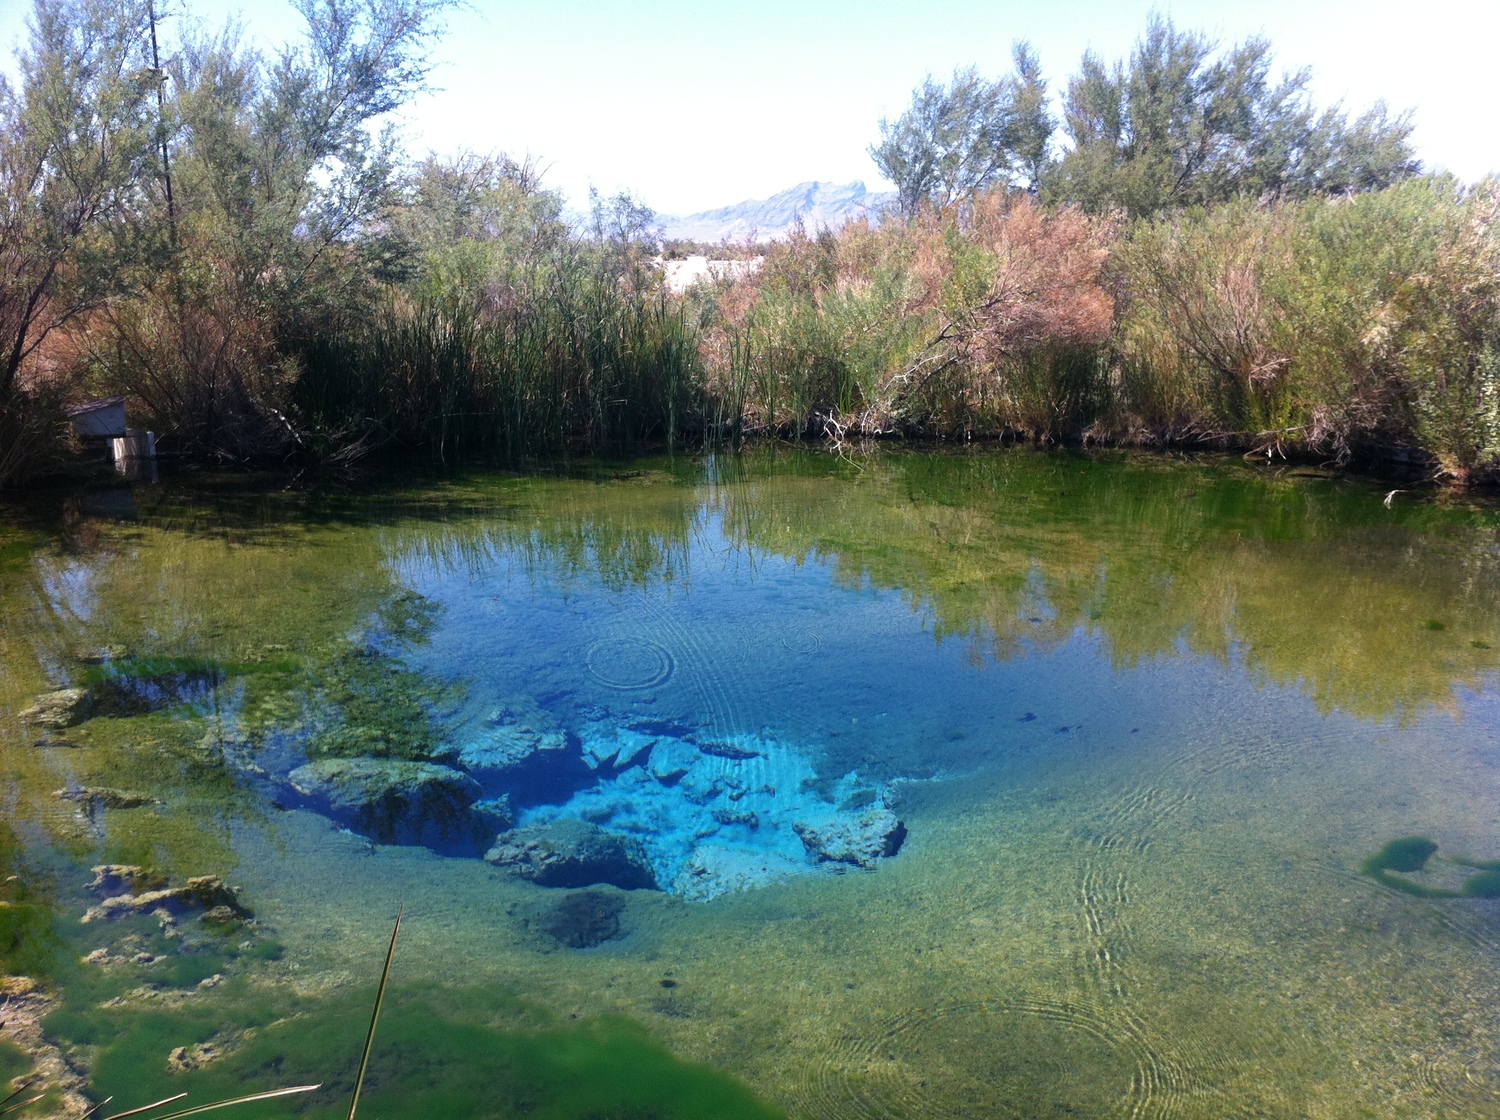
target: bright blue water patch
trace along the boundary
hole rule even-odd
[[[823,558],[793,560],[729,542],[718,516],[701,517],[672,582],[608,587],[546,552],[501,547],[456,567],[423,554],[397,560],[403,582],[441,607],[435,632],[410,655],[413,666],[464,685],[468,699],[452,725],[457,764],[485,783],[489,797],[507,796],[521,827],[573,816],[643,841],[661,886],[690,898],[703,898],[800,874],[875,865],[880,855],[827,854],[829,833],[869,854],[896,819],[887,812],[898,783],[959,775],[1037,749],[1075,749],[1089,735],[1129,736],[1142,720],[1124,713],[1115,678],[1094,639],[1082,631],[1049,655],[996,662],[977,636],[938,638],[932,613],[903,594],[849,583]],[[1039,586],[1025,607],[1040,622],[1052,614]]]

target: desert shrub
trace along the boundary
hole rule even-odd
[[[1238,202],[1212,211],[1195,210],[1163,220],[1136,223],[1112,263],[1124,303],[1119,338],[1122,360],[1122,398],[1140,426],[1165,434],[1224,429],[1239,433],[1283,430],[1288,427],[1294,404],[1288,355],[1279,349],[1278,312],[1267,286],[1267,271],[1286,270],[1288,249],[1284,213]]]
[[[1492,346],[1496,328],[1496,247],[1492,190],[1466,195],[1451,182],[1427,179],[1350,197],[1279,204],[1237,203],[1134,224],[1110,267],[1123,306],[1116,338],[1120,370],[1116,426],[1175,439],[1189,433],[1208,434],[1270,452],[1299,448],[1345,459],[1362,449],[1397,443],[1428,451],[1466,476],[1494,457]]]
[[[1443,471],[1455,479],[1475,482],[1500,470],[1500,221],[1500,190],[1493,180],[1482,185],[1459,205],[1445,209],[1442,243],[1424,267],[1401,273],[1392,295],[1379,308],[1364,341],[1377,361],[1388,368],[1393,396],[1399,394],[1412,439],[1436,457]]]
[[[1108,407],[1109,389],[1099,350],[1109,339],[1113,318],[1113,298],[1100,281],[1116,227],[1112,219],[1090,218],[1071,206],[1047,211],[1027,197],[998,192],[980,196],[960,214],[926,216],[926,250],[919,258],[927,289],[932,293],[941,326],[925,357],[941,376],[940,389],[924,394],[934,374],[930,372],[912,388],[909,414],[921,409],[947,427],[986,430],[1015,429],[1043,439],[1078,434]]]
[[[732,423],[789,434],[904,431],[937,434],[1018,430],[1046,438],[1082,429],[1104,405],[1109,391],[1098,355],[1112,324],[1112,298],[1099,281],[1115,224],[1070,209],[1046,212],[1025,196],[997,190],[951,208],[925,210],[909,222],[891,221],[877,228],[864,220],[814,237],[800,231],[771,248],[760,271],[738,284],[721,285],[717,317],[703,338],[712,394],[741,404],[728,410]]]

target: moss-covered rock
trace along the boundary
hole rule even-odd
[[[480,822],[470,810],[483,791],[474,779],[452,768],[434,763],[382,758],[319,758],[293,771],[288,780],[292,789],[307,805],[382,843],[478,848]]]
[[[485,859],[541,886],[574,888],[607,883],[627,890],[657,888],[657,882],[645,849],[638,840],[607,831],[585,821],[567,818],[501,834]]]
[[[59,730],[76,725],[89,717],[91,696],[86,688],[64,688],[37,696],[33,704],[20,712],[21,722],[32,727],[51,730]]]

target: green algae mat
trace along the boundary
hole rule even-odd
[[[889,452],[853,457],[765,449],[745,455],[565,463],[527,473],[473,473],[354,489],[288,489],[281,479],[198,477],[24,495],[0,507],[0,940],[9,1013],[0,1013],[0,1077],[33,1076],[57,1116],[112,1096],[109,1113],[184,1092],[184,1105],[301,1083],[321,1089],[224,1115],[345,1116],[393,917],[405,920],[359,1114],[372,1117],[620,1118],[1479,1117],[1500,1113],[1500,507],[1454,494],[1405,492],[1322,472],[1129,454]]]

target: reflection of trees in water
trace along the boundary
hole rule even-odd
[[[1500,636],[1495,519],[1489,512],[1428,503],[1386,510],[1373,490],[1356,482],[1255,471],[1236,462],[1112,454],[1098,458],[1019,451],[975,454],[895,453],[852,461],[822,454],[760,452],[709,460],[673,477],[651,471],[522,480],[447,492],[444,515],[400,517],[385,533],[385,546],[403,562],[473,572],[509,562],[558,580],[598,581],[610,589],[689,581],[695,542],[731,549],[750,569],[762,554],[831,564],[841,584],[896,590],[933,612],[938,637],[971,642],[977,655],[1002,658],[1056,646],[1080,630],[1103,638],[1115,663],[1124,666],[1186,648],[1242,664],[1267,683],[1295,685],[1323,706],[1377,718],[1450,702],[1455,687],[1473,685],[1496,667]],[[709,523],[722,520],[723,543]]]
[[[994,455],[896,455],[869,460],[851,486],[795,475],[721,492],[727,532],[735,539],[784,556],[827,559],[845,584],[896,589],[933,611],[938,636],[965,639],[998,658],[1056,645],[1080,629],[1104,637],[1115,663],[1126,665],[1186,647],[1223,658],[1240,657],[1254,675],[1303,689],[1324,708],[1341,707],[1365,716],[1385,716],[1451,700],[1453,690],[1494,669],[1500,568],[1492,516],[1431,506],[1387,512],[1372,491],[1358,484],[1270,477],[1222,462],[1191,464],[1132,456],[1084,457],[1022,453]]]
[[[301,691],[321,673],[344,707],[375,710],[397,740],[430,738],[422,695],[385,695],[404,681],[387,660],[353,655],[373,628],[401,641],[420,641],[435,623],[408,588],[423,573],[487,572],[503,565],[548,580],[623,589],[688,583],[708,548],[746,573],[765,555],[830,564],[841,584],[897,590],[932,615],[939,639],[969,642],[977,656],[1005,657],[1056,646],[1080,631],[1097,635],[1120,666],[1187,648],[1243,664],[1262,680],[1299,687],[1321,704],[1369,716],[1403,715],[1450,697],[1495,668],[1500,630],[1493,514],[1431,503],[1386,510],[1374,492],[1356,483],[1271,476],[1224,460],[1196,462],[1118,454],[1098,458],[1022,451],[974,454],[880,454],[856,462],[828,455],[767,452],[632,470],[589,465],[569,475],[474,478],[365,495],[279,494],[246,488],[152,488],[128,521],[89,516],[77,506],[38,529],[47,541],[27,561],[0,569],[0,703],[13,710],[72,671],[77,650],[117,643],[137,653],[247,666],[291,660],[302,668]],[[286,679],[250,673],[234,686],[255,699],[286,690]],[[39,791],[61,783],[33,751],[23,763]],[[173,741],[200,738],[156,716],[156,737]]]

